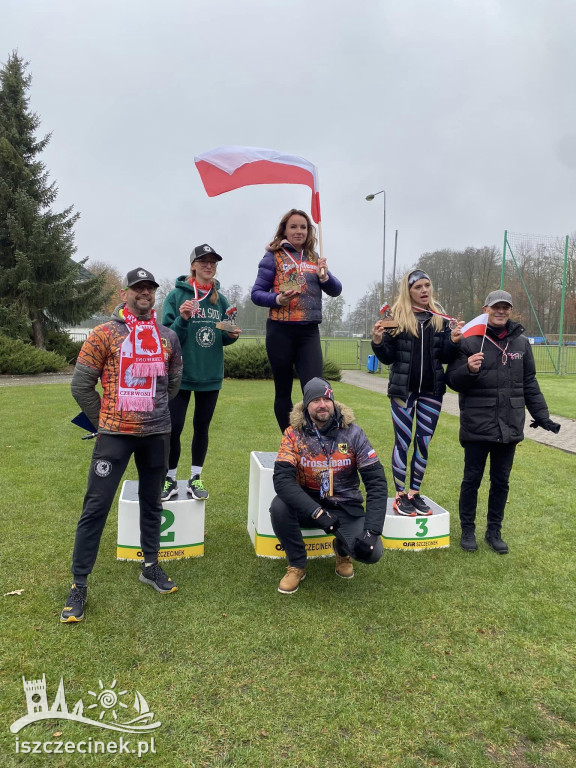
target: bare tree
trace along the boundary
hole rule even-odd
[[[93,275],[104,275],[104,286],[107,294],[111,294],[105,304],[100,308],[100,312],[104,315],[111,315],[114,309],[120,303],[120,289],[124,287],[124,277],[117,268],[109,264],[102,260],[89,260],[85,266]]]

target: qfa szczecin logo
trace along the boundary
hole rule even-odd
[[[46,678],[44,673],[41,680],[27,680],[23,677],[23,686],[26,698],[28,713],[14,722],[10,727],[11,733],[17,733],[26,726],[39,721],[51,719],[66,719],[120,732],[141,734],[150,732],[161,726],[161,722],[154,720],[154,713],[150,711],[148,704],[140,692],[135,690],[133,704],[131,695],[128,690],[120,690],[115,678],[107,689],[100,679],[96,691],[88,690],[85,702],[81,697],[75,704],[72,711],[68,709],[62,677],[53,704],[49,708],[46,689]]]

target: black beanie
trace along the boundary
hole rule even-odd
[[[307,408],[311,401],[322,396],[328,398],[334,402],[334,398],[333,391],[329,382],[322,378],[317,377],[312,379],[304,386],[303,395],[303,400],[304,408]]]

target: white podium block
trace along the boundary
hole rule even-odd
[[[163,503],[163,510],[160,539],[159,560],[172,560],[202,556],[204,551],[205,502],[193,499],[186,494],[186,481],[178,481],[178,496]],[[143,554],[140,547],[140,536],[138,488],[138,482],[126,480],[123,484],[119,501],[118,518],[117,560],[136,560],[143,561]]]
[[[272,558],[285,558],[284,549],[275,535],[271,523],[269,511],[270,505],[275,495],[273,484],[273,469],[277,456],[275,452],[254,452],[250,453],[250,467],[248,517],[247,529],[258,556]],[[302,529],[302,533],[308,558],[334,556],[332,542],[334,537],[321,529]]]
[[[422,551],[426,549],[447,548],[450,544],[450,513],[435,503],[429,497],[424,497],[432,510],[434,514],[426,516],[408,517],[398,515],[392,507],[393,499],[389,498],[387,502],[387,512],[382,536],[384,549],[400,549],[404,551]]]

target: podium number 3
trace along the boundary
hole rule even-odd
[[[174,531],[168,531],[174,523],[175,519],[174,513],[167,509],[162,509],[162,522],[160,531],[161,531],[160,541],[166,543],[174,542],[175,538],[175,534]]]
[[[428,533],[427,519],[425,518],[424,518],[417,521],[417,525],[419,526],[419,530],[417,530],[416,535],[418,537],[423,537],[427,535]]]

